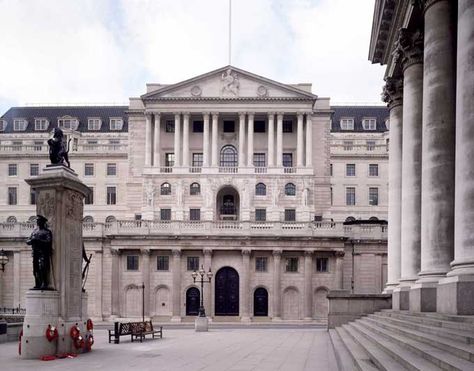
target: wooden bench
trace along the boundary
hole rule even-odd
[[[112,337],[115,344],[119,344],[120,340],[120,336],[128,336],[126,335],[132,336],[132,333],[130,323],[124,323],[114,322],[114,329],[112,330],[108,329],[109,339],[109,343],[111,343],[112,339]]]
[[[152,335],[152,339],[156,337],[162,338],[162,326],[159,327],[159,329],[154,329],[151,321],[147,321],[143,322],[130,322],[126,323],[114,322],[114,330],[108,330],[109,336],[109,344],[113,340],[114,344],[119,344],[120,340],[120,336],[130,336],[132,342],[135,340],[140,339],[140,343],[145,339],[146,335]]]

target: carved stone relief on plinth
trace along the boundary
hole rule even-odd
[[[44,191],[39,192],[39,196],[37,202],[37,209],[38,213],[48,219],[50,225],[52,226],[55,213],[56,204],[54,191],[42,190]]]
[[[81,222],[83,213],[83,197],[77,192],[71,191],[67,191],[66,196],[66,217],[75,221]]]

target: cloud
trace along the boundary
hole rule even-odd
[[[174,83],[228,64],[228,2],[221,0],[123,0],[119,1],[69,0],[38,0],[34,1],[0,0],[0,38],[2,49],[0,60],[0,109],[3,113],[11,104],[85,102],[93,103],[114,102],[127,102],[128,97],[143,94],[147,82]],[[291,0],[233,0],[232,37],[232,64],[255,73],[284,82],[313,82],[313,92],[321,96],[330,96],[333,101],[378,101],[384,68],[372,65],[367,60],[373,5],[373,0]]]

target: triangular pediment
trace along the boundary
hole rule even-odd
[[[165,86],[141,96],[142,100],[193,99],[289,99],[315,100],[317,96],[309,92],[290,85],[280,83],[276,81],[259,76],[232,66],[226,66],[217,70],[183,81],[179,83]]]

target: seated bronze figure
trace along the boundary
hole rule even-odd
[[[66,148],[66,144],[64,139],[64,135],[63,131],[59,128],[54,128],[53,137],[47,141],[49,148],[49,153],[51,164],[60,164],[65,165],[70,168],[70,163],[68,158],[69,148],[69,142]]]

